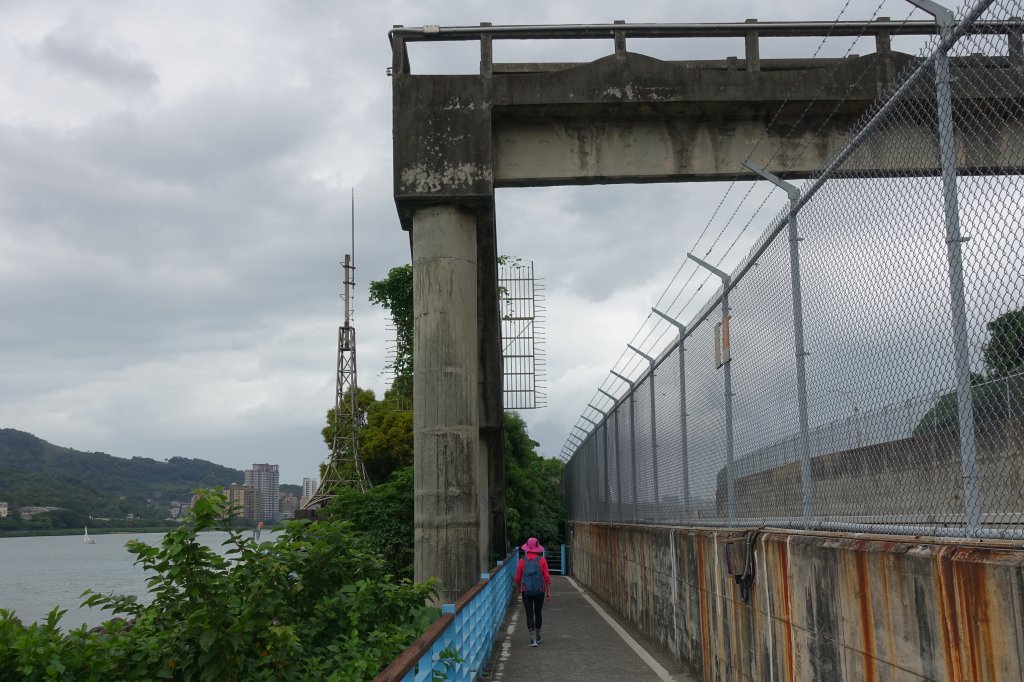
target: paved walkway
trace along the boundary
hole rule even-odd
[[[693,678],[679,671],[667,656],[658,652],[626,623],[617,621],[590,595],[569,578],[552,576],[553,597],[543,608],[543,640],[539,647],[528,647],[529,635],[525,623],[525,612],[520,599],[511,607],[492,661],[489,666],[490,676],[483,679],[505,682],[565,682],[582,681],[693,682]]]

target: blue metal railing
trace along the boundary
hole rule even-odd
[[[557,550],[545,550],[544,556],[547,560],[550,574],[567,575],[566,550],[566,545],[562,544]]]
[[[511,599],[518,552],[513,552],[504,562],[499,561],[493,571],[481,575],[481,580],[455,603],[442,605],[442,615],[390,665],[376,677],[377,682],[417,682],[433,680],[435,671],[448,675],[442,679],[473,682],[488,661],[496,633],[502,622]],[[463,660],[452,664],[452,654]]]

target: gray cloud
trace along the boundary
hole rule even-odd
[[[104,43],[98,37],[85,34],[71,26],[66,25],[45,36],[35,49],[34,54],[53,69],[74,77],[91,81],[109,88],[142,92],[150,90],[158,85],[159,77],[155,69],[148,63],[125,55],[122,49],[115,47],[108,41]]]
[[[280,462],[284,480],[295,482],[314,472],[327,453],[318,436],[326,408],[333,403],[336,330],[341,318],[339,261],[349,249],[349,187],[356,186],[357,264],[355,303],[361,383],[381,391],[387,334],[383,312],[367,303],[367,284],[410,258],[407,236],[399,228],[392,196],[388,28],[393,24],[586,23],[622,18],[632,21],[718,21],[834,18],[844,0],[802,8],[789,3],[732,2],[709,8],[658,1],[624,12],[620,3],[518,3],[499,7],[466,0],[437,7],[395,0],[366,7],[333,3],[174,3],[137,9],[133,3],[7,4],[0,11],[0,52],[13,76],[0,85],[0,377],[0,425],[28,430],[59,444],[125,456],[196,456],[241,467],[259,461]],[[503,190],[498,195],[499,250],[536,261],[548,284],[550,408],[524,414],[543,453],[558,454],[566,432],[655,302],[725,191],[721,185],[637,186]],[[527,43],[495,46],[500,59],[588,59],[609,53],[611,42]],[[476,46],[450,52],[428,48],[414,54],[415,69],[475,70]],[[735,45],[675,43],[656,48],[673,57],[677,48],[692,56],[736,53]],[[719,258],[748,217],[742,210],[712,255]],[[854,0],[846,18],[869,17],[878,2]],[[759,231],[755,223],[728,258],[739,259]],[[890,1],[892,17],[906,16],[905,5]],[[693,305],[714,293],[706,288]]]

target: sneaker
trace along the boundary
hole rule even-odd
[[[538,639],[534,638],[531,638],[530,641],[529,646],[532,647],[536,647],[540,644],[539,643]]]
[[[538,645],[542,642],[542,638],[540,634],[538,633],[536,636],[535,640]]]

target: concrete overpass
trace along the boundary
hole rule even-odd
[[[410,232],[414,274],[415,341],[416,579],[438,576],[442,583],[442,601],[451,601],[471,587],[488,564],[490,551],[506,547],[502,439],[502,394],[494,205],[495,187],[636,182],[704,181],[756,177],[739,166],[745,158],[786,180],[814,175],[849,142],[848,131],[916,58],[890,50],[890,36],[934,34],[933,22],[879,22],[640,25],[620,24],[558,27],[396,27],[390,34],[393,52],[395,200],[403,227]],[[862,174],[937,174],[939,164],[936,137],[925,115],[919,124],[877,136],[846,161]],[[494,39],[605,38],[615,47],[611,55],[587,64],[495,64],[491,54]],[[761,60],[760,37],[874,35],[876,53],[842,60]],[[657,60],[626,49],[630,38],[743,36],[746,48],[743,58],[679,62]],[[416,75],[408,59],[407,42],[427,40],[472,40],[480,42],[480,73],[469,75]],[[1019,22],[976,25],[977,30],[1009,34],[1006,56],[973,59],[964,69],[984,69],[988,83],[998,78],[1003,96],[1019,101],[1024,95],[1019,70],[1024,61]],[[992,95],[972,88],[977,79],[966,77],[953,84],[960,113]],[[993,166],[984,149],[958,150],[958,171],[968,173]],[[994,121],[993,145],[1022,136],[1019,121]],[[1019,172],[1024,159],[1004,157],[1002,172]],[[922,92],[921,110],[935,106]]]

